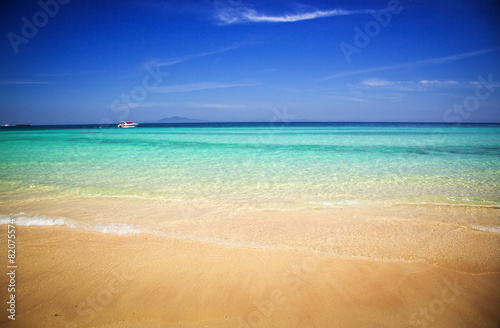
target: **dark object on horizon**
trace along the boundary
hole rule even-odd
[[[29,124],[17,124],[14,126],[32,126]]]
[[[173,116],[169,118],[164,118],[160,120],[156,121],[156,123],[195,123],[204,122],[208,122],[210,121],[202,120],[192,119],[184,117],[174,116]]]

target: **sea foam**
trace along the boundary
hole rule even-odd
[[[479,225],[475,225],[471,227],[474,229],[488,232],[499,233],[500,233],[500,227],[487,227]]]
[[[13,224],[21,226],[36,226],[40,227],[53,226],[65,226],[69,228],[80,229],[102,233],[107,233],[119,235],[132,235],[142,233],[143,230],[136,226],[131,224],[115,223],[93,223],[95,224],[77,222],[62,218],[52,218],[36,216],[23,216],[24,213],[20,213],[15,215],[0,215],[0,224]]]

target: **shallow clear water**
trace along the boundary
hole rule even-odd
[[[500,205],[500,125],[467,125],[458,127],[442,125],[421,124],[295,124],[276,126],[263,124],[208,124],[165,126],[142,126],[132,129],[87,129],[47,127],[0,130],[0,195],[4,200],[27,196],[54,197],[105,196],[155,198],[171,200],[221,200],[262,207],[285,203],[311,207],[354,206],[375,202],[388,203],[425,202]]]
[[[500,189],[500,125],[467,125],[459,127],[429,124],[295,124],[276,126],[265,124],[205,124],[162,126],[141,125],[135,129],[63,127],[0,128],[0,224],[16,224],[22,226],[61,226],[104,233],[127,235],[144,234],[240,247],[289,250],[392,261],[420,261],[473,271],[479,263],[496,263],[498,252]]]

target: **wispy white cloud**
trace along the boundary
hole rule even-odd
[[[217,18],[220,24],[226,25],[230,24],[249,23],[287,23],[336,16],[343,16],[361,14],[368,14],[376,11],[371,10],[362,10],[352,11],[340,9],[324,10],[315,10],[307,12],[301,12],[289,13],[278,15],[268,15],[260,13],[253,9],[243,6],[237,6],[235,7],[229,5],[225,6],[220,6],[217,10]]]
[[[287,14],[280,16],[270,16],[259,14],[255,10],[251,10],[247,11],[243,18],[245,18],[252,22],[269,22],[273,23],[292,22],[315,19],[319,18],[335,16],[341,16],[357,14],[366,14],[370,12],[366,11],[350,11],[339,9],[330,10],[324,11],[319,10],[312,12],[296,14]]]
[[[469,88],[475,88],[481,85],[482,85],[482,83],[476,80],[477,81],[469,81],[468,85],[466,86]],[[491,81],[491,83],[488,83],[489,87],[496,89],[495,88],[500,88],[500,82]]]
[[[392,101],[396,102],[404,100],[402,99],[404,98],[402,93],[392,92],[393,93],[376,94],[372,95],[373,99],[377,100],[388,101]]]
[[[126,103],[128,104],[123,103],[119,103],[114,106],[115,110],[126,109],[143,109],[148,108],[165,107],[170,105],[166,103],[146,102],[138,102],[136,103]]]
[[[216,89],[238,87],[245,87],[256,86],[260,84],[254,80],[249,82],[235,82],[231,83],[209,82],[202,82],[185,84],[164,86],[156,88],[153,92],[160,93],[173,93],[188,92],[204,90],[211,89]]]
[[[143,66],[147,67],[160,66],[160,67],[167,66],[171,66],[177,64],[195,59],[204,57],[214,55],[232,50],[242,47],[242,45],[236,45],[234,46],[226,47],[218,50],[207,52],[202,52],[197,54],[189,55],[172,59],[167,60],[155,61],[151,61],[144,64]]]
[[[33,74],[33,76],[42,77],[50,77],[48,78],[55,77],[64,77],[81,75],[85,75],[103,73],[102,71],[71,71],[73,72],[65,71],[67,72],[49,73],[39,73]]]
[[[202,108],[223,109],[242,109],[249,108],[249,106],[248,105],[234,104],[227,104],[209,103],[195,103],[191,104],[193,107]]]
[[[343,94],[339,94],[337,90],[333,91],[325,97],[332,98],[338,100],[345,101],[361,103],[371,103],[375,101],[401,101],[403,98],[403,94],[394,90],[389,90],[383,89],[384,93],[367,93],[362,90],[356,90],[356,86],[352,86],[348,92],[344,92]]]
[[[351,101],[355,102],[364,103],[368,102],[368,100],[364,98],[357,97],[339,96],[333,96],[332,98],[338,99],[340,100]]]
[[[438,80],[431,80],[409,81],[391,81],[382,79],[372,78],[361,81],[361,86],[366,86],[370,88],[378,88],[399,90],[406,91],[416,91],[425,90],[430,88],[445,87],[452,87],[461,85],[459,82],[452,80],[446,80],[442,81]]]
[[[33,73],[24,76],[27,77],[23,79],[5,80],[0,80],[0,85],[48,85],[56,83],[59,83],[64,80],[64,78],[73,76],[90,74],[99,73],[99,71],[83,71],[79,72],[69,72],[47,73]]]
[[[378,87],[381,86],[385,86],[393,84],[394,83],[386,80],[378,79],[368,79],[364,81],[363,80],[362,84],[370,86]]]
[[[441,81],[437,80],[422,80],[417,83],[424,85],[434,85],[438,86],[449,85],[456,85],[460,84],[456,81],[452,80]]]
[[[3,85],[41,85],[52,84],[52,82],[43,81],[29,80],[6,80],[4,81],[0,81],[0,84]]]
[[[457,61],[468,58],[478,56],[495,51],[497,51],[500,49],[495,48],[493,49],[486,49],[478,51],[463,53],[450,56],[429,59],[416,61],[393,65],[377,67],[368,69],[351,71],[343,72],[331,75],[322,79],[323,81],[337,78],[342,77],[351,76],[384,71],[413,68],[427,65],[442,64],[450,62]]]

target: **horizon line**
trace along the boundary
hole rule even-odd
[[[173,125],[181,124],[252,124],[258,123],[259,124],[265,123],[281,125],[303,123],[337,123],[360,124],[432,124],[455,125],[480,124],[500,124],[500,121],[494,122],[485,122],[481,121],[473,122],[462,122],[458,123],[454,122],[428,122],[414,121],[416,122],[408,121],[313,121],[288,121],[288,122],[272,121],[202,121],[197,122],[135,122],[139,124],[175,124]],[[20,124],[5,126],[0,126],[0,130],[3,128],[27,128],[32,127],[55,126],[113,126],[117,123],[108,123],[104,124],[98,123],[76,123],[54,124],[31,124],[27,123],[25,124]]]

